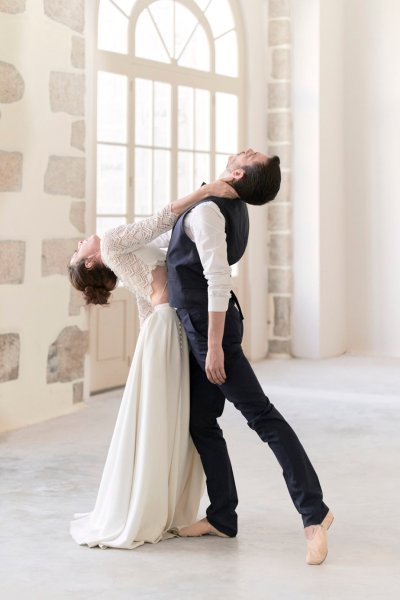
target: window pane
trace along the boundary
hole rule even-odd
[[[97,217],[96,222],[96,233],[100,238],[108,230],[112,228],[116,227],[122,224],[126,224],[126,218],[122,216],[117,217]]]
[[[136,2],[136,0],[113,0],[115,4],[119,6],[119,8],[125,12],[125,14],[129,16],[133,7]]]
[[[170,58],[174,56],[174,5],[171,0],[160,0],[154,3],[149,6],[149,10],[155,22],[170,56]]]
[[[238,135],[238,99],[236,95],[221,93],[216,93],[216,151],[224,153],[232,153],[237,151]]]
[[[175,48],[173,57],[178,58],[197,24],[197,20],[193,13],[179,3],[175,1],[175,35],[174,42]]]
[[[104,145],[98,144],[97,151],[97,210],[98,214],[122,214],[126,212],[126,191],[127,169],[127,150],[123,147]]]
[[[140,15],[136,24],[135,37],[135,52],[137,56],[161,62],[169,63],[170,61],[167,51],[161,40],[160,36],[151,18],[148,10],[146,8]]]
[[[145,145],[152,145],[152,134],[153,122],[152,118],[153,106],[153,81],[141,79],[136,79],[135,84],[135,138],[136,144]]]
[[[171,140],[171,86],[172,85],[158,82],[154,82],[154,145],[163,146],[170,146]]]
[[[218,177],[225,171],[230,154],[218,154],[216,155],[215,164],[215,171],[216,177]]]
[[[210,150],[210,91],[196,89],[195,94],[195,148],[198,150]]]
[[[98,49],[103,50],[110,51],[123,54],[127,54],[128,50],[128,18],[108,0],[101,0],[99,7],[98,20]]]
[[[195,154],[194,177],[194,185],[193,189],[200,187],[203,182],[208,183],[210,180],[210,159],[209,154],[197,153]]]
[[[193,108],[193,88],[182,86],[178,86],[178,147],[184,149],[193,149],[194,135]]]
[[[215,67],[216,73],[234,77],[238,77],[238,55],[236,34],[233,32],[228,33],[215,41],[215,53],[216,51]]]
[[[154,150],[154,177],[153,210],[155,211],[161,208],[170,202],[170,151],[160,150]]]
[[[98,71],[97,108],[97,138],[101,141],[117,142],[126,143],[127,139],[127,89],[128,81],[126,76]]]
[[[178,197],[180,198],[187,195],[192,192],[194,188],[193,181],[193,154],[190,152],[178,152]]]
[[[205,15],[209,22],[214,36],[214,38],[234,28],[234,20],[228,0],[212,0],[209,6],[205,12]]]
[[[208,39],[202,27],[198,25],[195,32],[180,57],[178,57],[178,65],[194,69],[205,71],[210,71],[210,52]]]
[[[134,213],[142,215],[152,215],[152,150],[146,149],[141,149],[137,148],[135,152],[135,194]]]

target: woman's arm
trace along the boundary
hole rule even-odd
[[[180,215],[197,203],[210,197],[223,197],[233,199],[238,197],[238,195],[232,186],[228,184],[228,179],[221,179],[208,184],[203,185],[192,193],[185,197],[177,200],[171,203],[171,211],[178,216]]]
[[[152,216],[144,219],[136,223],[125,225],[121,225],[107,231],[103,236],[101,240],[101,253],[106,262],[109,257],[116,254],[123,254],[134,251],[147,244],[159,236],[171,230],[179,216],[196,203],[211,196],[217,196],[231,198],[238,197],[233,188],[225,181],[220,180],[203,186],[186,197],[175,201],[165,207]]]

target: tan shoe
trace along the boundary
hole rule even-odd
[[[313,525],[305,528],[305,533],[307,540],[307,548],[306,563],[310,565],[318,565],[324,562],[328,553],[327,538],[327,531],[335,518],[330,510],[320,525]]]
[[[208,522],[207,518],[204,518],[199,521],[189,526],[182,528],[178,530],[178,536],[183,537],[199,537],[205,535],[212,535],[225,538],[228,538],[229,536],[219,531]]]

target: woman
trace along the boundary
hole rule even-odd
[[[141,328],[101,481],[96,503],[92,512],[78,515],[71,523],[71,535],[79,544],[132,549],[146,542],[155,542],[174,536],[172,531],[192,522],[197,514],[204,483],[204,476],[200,461],[189,435],[189,375],[187,342],[174,309],[169,308],[165,256],[161,249],[167,246],[167,233],[173,226],[179,216],[194,204],[211,196],[237,197],[236,192],[223,180],[202,187],[192,194],[165,207],[154,216],[130,225],[122,225],[106,232],[101,240],[95,235],[79,243],[69,265],[69,273],[72,285],[84,294],[87,304],[106,304],[118,279],[137,296]]]

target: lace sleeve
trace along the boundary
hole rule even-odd
[[[137,295],[136,298],[137,303],[139,320],[140,324],[140,328],[142,327],[145,320],[152,314],[153,310],[151,303],[145,298],[141,296]]]
[[[105,233],[101,240],[101,251],[107,263],[107,258],[114,255],[119,255],[134,251],[147,244],[173,227],[178,217],[171,210],[169,204],[153,216],[142,220],[140,222],[127,225],[121,225],[110,230]]]

